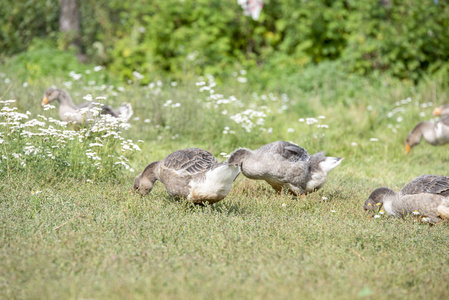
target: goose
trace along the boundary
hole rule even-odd
[[[432,116],[440,116],[440,115],[444,116],[449,115],[449,104],[446,104],[434,109],[432,114],[434,115]]]
[[[410,132],[406,139],[406,154],[408,154],[412,148],[420,143],[422,137],[430,144],[435,146],[444,144],[449,143],[449,116],[447,116],[434,123],[428,121],[422,122],[416,125],[414,129]]]
[[[78,105],[74,104],[69,94],[64,90],[56,88],[49,88],[45,91],[41,105],[44,106],[56,100],[59,102],[59,114],[62,121],[71,121],[77,123],[83,123],[87,119],[91,119],[93,115],[94,106],[92,102],[85,102]],[[114,117],[119,118],[125,122],[129,120],[133,113],[132,106],[128,103],[123,103],[120,107],[113,109],[105,105],[101,106],[101,114],[110,115]]]
[[[397,217],[403,217],[408,214],[418,214],[426,221],[430,223],[436,223],[444,219],[449,219],[449,177],[434,175],[423,175],[414,179],[406,185],[397,193],[392,189],[385,187],[378,188],[373,191],[365,202],[364,207],[365,211],[372,211],[379,210],[383,208],[389,215]]]
[[[284,187],[291,193],[297,196],[306,194],[319,189],[324,185],[328,173],[342,162],[342,158],[326,157],[324,151],[311,155],[303,148],[291,143],[283,141],[277,141],[263,146],[256,150],[252,150],[244,148],[240,148],[231,153],[227,161],[229,164],[239,164],[243,175],[251,179],[264,180],[274,188],[277,192],[281,192]]]
[[[143,196],[151,192],[156,181],[158,180],[162,182],[170,195],[184,198],[189,202],[200,204],[205,202],[214,203],[219,201],[226,197],[230,190],[233,182],[240,172],[239,166],[235,164],[230,164],[225,162],[219,163],[215,157],[207,151],[196,148],[189,148],[176,151],[170,154],[162,160],[153,162],[146,166],[142,173],[135,178],[133,189],[137,191]]]

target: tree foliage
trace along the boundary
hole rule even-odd
[[[124,78],[132,78],[132,71],[150,75],[167,73],[177,78],[190,72],[194,74],[223,72],[237,65],[249,69],[295,71],[310,63],[319,63],[326,60],[340,60],[353,72],[364,74],[374,70],[387,71],[398,77],[416,80],[425,72],[434,72],[447,69],[449,54],[449,5],[441,1],[436,5],[430,0],[381,1],[355,0],[321,0],[307,1],[285,0],[266,0],[260,19],[256,22],[245,16],[235,0],[202,0],[182,1],[178,0],[96,1],[90,0],[80,2],[82,22],[82,46],[91,62],[107,65],[110,70]],[[0,7],[0,50],[5,56],[25,50],[33,37],[48,36],[61,45],[63,40],[57,30],[58,5],[56,0],[39,1],[30,0],[17,3],[1,2]]]

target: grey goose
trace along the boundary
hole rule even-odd
[[[274,188],[278,192],[285,188],[294,195],[304,195],[319,189],[324,185],[329,172],[341,163],[342,158],[326,157],[324,151],[311,155],[303,148],[291,143],[283,141],[277,141],[263,146],[256,150],[252,150],[244,148],[240,148],[231,153],[227,161],[232,164],[239,164],[243,175],[251,179],[264,180]]]
[[[213,203],[217,202],[225,198],[230,191],[233,182],[240,172],[239,166],[235,164],[230,164],[226,162],[218,163],[217,159],[209,152],[198,148],[189,148],[176,151],[170,154],[162,160],[153,162],[146,166],[142,173],[134,179],[134,189],[144,195],[150,193],[153,188],[156,181],[158,180],[162,182],[170,195],[184,198],[188,201],[194,203],[202,203],[206,202]]]
[[[397,217],[403,217],[409,214],[416,214],[423,218],[430,223],[436,223],[444,219],[449,219],[449,177],[436,175],[423,175],[414,179],[406,185],[398,192],[386,187],[376,188],[370,195],[364,204],[365,211],[374,211],[384,209],[389,215]]]

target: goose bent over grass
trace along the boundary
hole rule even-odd
[[[49,88],[45,91],[41,105],[44,106],[56,100],[59,102],[59,115],[62,121],[72,121],[80,124],[93,117],[92,110],[94,110],[94,106],[92,102],[85,102],[78,105],[74,104],[69,94],[64,90],[56,88]],[[113,109],[106,105],[102,105],[99,113],[113,116],[122,119],[125,123],[129,120],[133,113],[132,106],[128,103],[123,103],[120,107]]]
[[[422,138],[423,138],[430,144],[435,146],[444,144],[449,143],[449,116],[447,116],[434,123],[427,121],[419,123],[409,134],[406,139],[406,154],[408,154],[413,147],[419,144]]]
[[[263,146],[256,150],[251,150],[244,148],[236,149],[230,156],[227,161],[232,164],[236,163],[240,166],[243,174],[250,179],[264,180],[274,188],[277,192],[281,192],[283,188],[286,188],[295,195],[303,195],[319,189],[324,185],[328,173],[342,162],[342,158],[326,157],[324,151],[309,155],[305,149],[291,143],[283,141],[278,141]]]
[[[240,172],[240,167],[236,164],[231,164],[226,162],[218,163],[217,159],[209,152],[198,148],[189,148],[176,151],[167,156],[161,161],[156,161],[149,164],[139,176],[137,176],[134,182],[134,189],[144,195],[150,193],[154,185],[157,180],[161,181],[165,186],[170,195],[185,198],[190,202],[195,203],[201,203],[205,202],[214,203],[219,201],[226,197],[230,190],[233,182]]]
[[[432,223],[436,223],[444,219],[449,220],[449,177],[434,175],[423,175],[414,179],[404,187],[397,193],[392,189],[385,187],[378,188],[372,192],[364,204],[365,211],[374,211],[384,209],[390,215],[398,217],[402,217],[409,214],[419,215],[425,221]]]

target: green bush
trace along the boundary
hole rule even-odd
[[[449,5],[441,0],[436,6],[432,0],[384,1],[317,0],[313,1],[278,0],[266,0],[259,20],[255,21],[245,16],[235,0],[207,0],[181,1],[177,0],[125,2],[124,1],[80,1],[82,32],[82,46],[91,62],[106,65],[113,73],[126,80],[135,80],[134,70],[144,75],[140,83],[145,84],[162,76],[190,79],[199,74],[229,74],[236,66],[259,73],[261,81],[279,74],[295,74],[305,66],[331,60],[340,60],[352,73],[365,74],[374,71],[390,72],[396,77],[414,80],[421,78],[424,73],[433,73],[446,70],[449,57]],[[29,46],[33,37],[48,36],[63,48],[64,40],[56,30],[58,7],[54,2],[29,1],[13,5],[5,3],[0,4],[1,53],[8,55],[22,51]],[[36,15],[45,15],[43,19],[36,20]],[[31,11],[32,3],[37,9]]]

